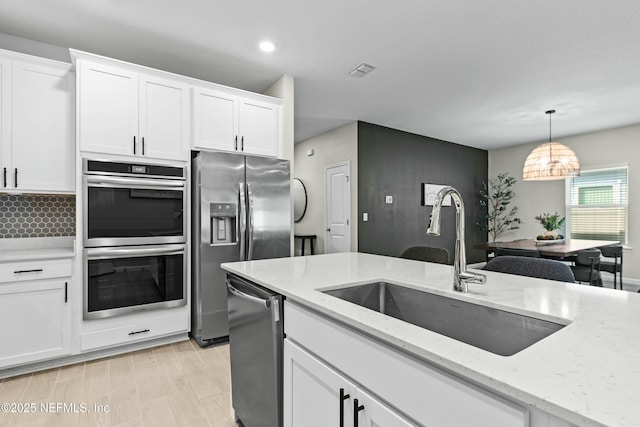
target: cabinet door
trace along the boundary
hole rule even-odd
[[[141,76],[139,81],[140,91],[139,117],[140,121],[140,135],[139,154],[148,157],[176,160],[187,160],[189,148],[188,143],[189,113],[189,94],[188,87],[179,83],[169,80]]]
[[[138,77],[137,73],[113,67],[82,61],[79,66],[78,83],[78,109],[80,150],[85,151],[126,155],[137,154],[136,142],[138,130]]]
[[[277,157],[278,147],[278,120],[279,106],[274,104],[246,99],[241,99],[239,103],[239,124],[240,148],[243,153]]]
[[[235,152],[239,146],[237,125],[238,121],[237,97],[221,92],[214,91],[201,88],[194,88],[193,96],[194,101],[193,120],[193,130],[194,136],[193,147],[197,149],[200,148]]]
[[[54,280],[28,281],[14,285],[10,284],[0,285],[0,343],[0,367],[21,364],[63,355],[70,354],[71,322],[70,309],[67,297],[70,293],[68,287],[71,283],[66,279],[56,279]]]
[[[11,139],[11,130],[10,126],[11,120],[11,87],[10,83],[11,75],[11,61],[0,58],[0,172],[3,172],[4,168],[10,168],[11,150],[10,137]],[[5,179],[0,184],[4,188],[10,185]]]
[[[356,389],[353,384],[323,363],[290,341],[285,338],[284,351],[284,404],[283,423],[285,427],[317,427],[340,426],[340,405],[343,405],[343,414],[344,426],[353,426],[353,397]],[[340,389],[348,398],[341,400]]]
[[[75,143],[73,127],[73,114],[72,99],[74,80],[69,70],[14,61],[12,72],[12,111],[11,142],[12,162],[8,177],[9,187],[27,191],[49,191],[72,192],[75,186]]]
[[[362,409],[358,411],[358,427],[414,427],[417,425],[410,422],[377,399],[359,387],[356,392],[357,406]],[[355,403],[354,410],[355,412]]]

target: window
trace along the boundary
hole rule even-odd
[[[576,239],[605,240],[615,240],[627,244],[627,227],[628,197],[627,185],[628,179],[628,168],[625,166],[612,168],[593,170],[582,170],[580,176],[567,179],[566,201],[567,207],[567,231],[568,237]]]

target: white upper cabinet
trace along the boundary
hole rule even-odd
[[[237,97],[221,92],[217,92],[201,88],[193,88],[194,99],[193,122],[194,148],[199,148],[228,151],[237,151],[238,119],[238,109],[237,105],[238,101]]]
[[[105,153],[129,155],[134,153],[138,131],[138,75],[130,71],[88,62],[81,62],[78,72],[79,94],[78,98],[79,136],[80,146],[83,151],[92,151]]]
[[[216,150],[273,157],[277,157],[280,134],[279,118],[281,106],[279,100],[266,97],[262,100],[257,100],[240,94],[236,95],[226,92],[208,88],[196,87],[193,91],[193,148]]]
[[[189,104],[189,89],[184,85],[170,80],[140,76],[139,84],[140,92],[139,126],[140,138],[140,153],[145,156],[159,158],[188,160]]]
[[[271,103],[256,101],[249,99],[241,99],[239,102],[239,125],[238,123],[241,150],[247,153],[265,156],[277,156],[278,144],[278,119],[279,106]]]
[[[10,163],[11,159],[11,98],[10,94],[11,88],[11,61],[0,58],[0,166]],[[6,178],[2,183],[3,187],[7,187]]]
[[[189,87],[181,82],[136,72],[127,68],[80,60],[78,64],[79,73],[78,84],[78,108],[80,149],[83,151],[124,155],[131,155],[173,160],[188,160],[189,102]]]
[[[73,123],[73,106],[74,80],[70,65],[17,54],[7,54],[7,59],[0,59],[0,109],[1,169],[0,184],[4,190],[14,190],[22,192],[73,192],[75,188],[75,147]]]

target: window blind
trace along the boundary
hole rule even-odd
[[[576,239],[607,240],[616,240],[627,244],[628,180],[628,167],[622,167],[594,170],[582,170],[580,177],[567,178],[567,189],[566,198],[568,218],[567,229],[569,236]]]

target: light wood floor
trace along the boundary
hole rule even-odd
[[[188,426],[237,427],[230,415],[230,372],[228,343],[202,349],[191,340],[155,348],[2,380],[0,384],[0,405],[4,402],[27,405],[35,409],[35,413],[8,413],[0,410],[0,426],[145,426]],[[98,410],[108,407],[108,412]]]

